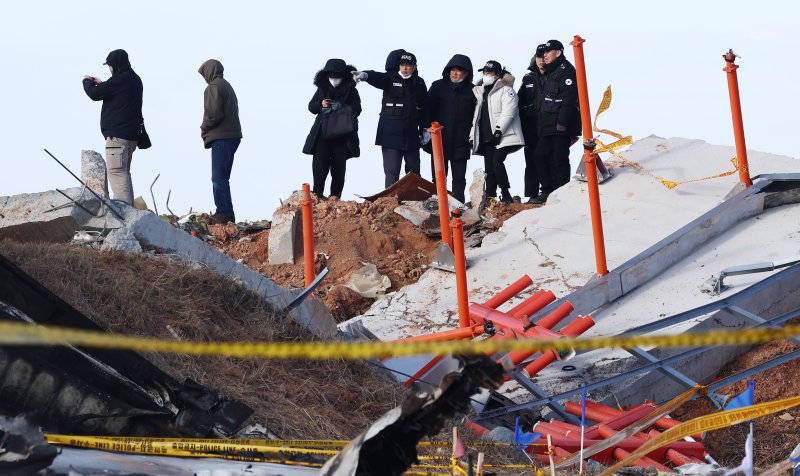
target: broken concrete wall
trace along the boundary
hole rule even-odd
[[[0,239],[9,238],[20,241],[68,242],[78,230],[94,230],[108,232],[102,248],[134,252],[142,252],[142,244],[156,247],[178,255],[190,261],[205,265],[219,273],[239,279],[244,286],[260,295],[277,309],[284,309],[294,298],[297,293],[285,288],[220,252],[213,247],[164,221],[149,211],[142,211],[118,202],[111,203],[123,219],[118,218],[88,190],[76,187],[62,190],[69,198],[56,191],[0,197]],[[335,321],[326,306],[318,299],[307,299],[298,307],[291,311],[290,316],[300,325],[321,337],[331,337],[337,333]],[[99,195],[107,194],[105,162],[99,153],[85,149],[82,153],[82,180]],[[293,255],[302,242],[298,235],[293,235],[290,244]],[[299,234],[299,218],[295,217],[290,220],[290,229]]]
[[[174,227],[149,211],[141,211],[128,207],[125,211],[125,226],[141,244],[159,248],[168,253],[176,254],[190,261],[203,264],[220,274],[238,278],[243,286],[259,294],[268,302],[279,309],[285,308],[294,298],[297,293],[282,287],[275,282],[222,253],[210,245]],[[290,316],[298,323],[319,337],[331,337],[337,333],[336,323],[327,307],[318,299],[306,299],[302,304],[291,312]]]
[[[0,239],[8,238],[23,242],[30,241],[67,242],[82,225],[94,218],[89,212],[96,214],[103,214],[102,207],[99,201],[81,188],[70,188],[62,191],[72,199],[71,200],[56,191],[0,197]],[[79,202],[83,208],[74,205],[73,200]]]

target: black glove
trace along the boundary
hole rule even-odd
[[[561,124],[557,124],[556,127],[556,131],[559,132],[565,132],[567,129],[567,127]]]
[[[494,133],[493,138],[492,145],[498,145],[500,142],[502,137],[502,133],[498,128]]]

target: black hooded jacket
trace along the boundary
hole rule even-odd
[[[446,154],[458,147],[470,148],[469,137],[472,124],[473,114],[477,100],[472,91],[473,85],[473,67],[469,57],[461,54],[455,54],[443,69],[442,78],[433,82],[427,96],[427,106],[431,121],[435,121],[444,127],[442,131],[442,142]],[[458,67],[467,71],[467,75],[460,83],[455,83],[450,80],[450,69],[454,67]]]
[[[83,79],[83,86],[87,95],[94,101],[103,101],[100,123],[102,133],[105,138],[112,137],[136,141],[140,140],[141,136],[143,87],[141,79],[132,69],[126,52],[121,49],[110,52],[105,62],[113,68],[112,75],[107,81],[95,85],[91,79]]]
[[[534,58],[532,58],[529,68],[529,72],[524,76],[518,93],[519,114],[526,143],[530,141],[535,144],[535,139],[538,133],[538,120],[539,108],[541,104],[542,92],[542,75],[539,71]]]
[[[325,99],[351,106],[356,130],[346,137],[347,146],[351,157],[360,157],[360,144],[358,134],[358,117],[362,111],[361,102],[352,73],[357,70],[354,66],[346,64],[342,59],[331,59],[326,64],[324,68],[316,73],[313,84],[318,88],[309,103],[308,110],[316,116],[314,123],[307,137],[303,150],[304,154],[313,155],[318,142],[321,138],[321,134],[323,115],[322,100]],[[329,80],[329,74],[335,72],[342,76],[342,82],[334,89]]]
[[[560,135],[575,136],[580,134],[581,126],[576,77],[576,71],[573,65],[562,55],[555,62],[545,65],[545,72],[542,84],[542,96],[539,102],[538,127],[540,136],[553,135]],[[557,126],[563,126],[566,130],[559,131]]]

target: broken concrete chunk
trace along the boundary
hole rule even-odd
[[[423,202],[417,201],[408,201],[395,208],[394,212],[405,218],[415,225],[424,229],[439,227],[438,214],[434,215],[429,211],[423,208]]]
[[[140,242],[129,228],[123,227],[110,232],[103,241],[101,250],[117,250],[132,253],[139,253],[143,251]]]
[[[95,151],[91,150],[82,150],[81,157],[81,179],[89,189],[102,196],[107,197],[108,193],[106,177],[106,164],[102,155]]]
[[[268,257],[270,265],[283,264],[293,264],[302,247],[300,224],[300,212],[296,209],[278,211],[273,215],[271,229],[268,242]]]
[[[486,173],[481,169],[476,169],[473,174],[473,180],[469,188],[471,207],[479,216],[482,213],[486,205],[487,200],[485,183]]]

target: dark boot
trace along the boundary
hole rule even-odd
[[[510,194],[509,190],[507,189],[502,189],[501,192],[501,197],[500,201],[503,203],[508,204],[513,203],[513,198]]]

